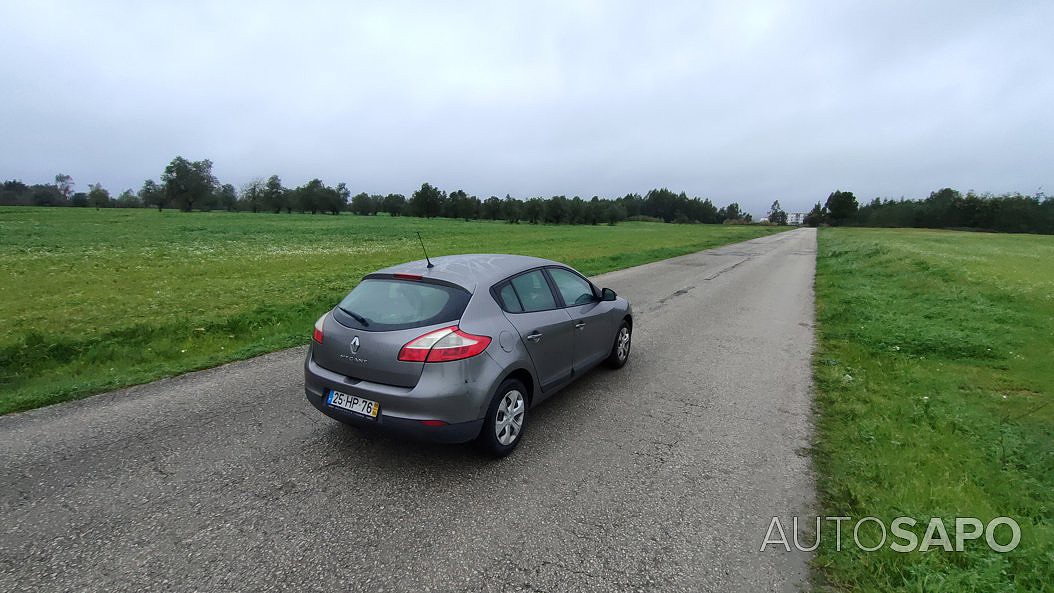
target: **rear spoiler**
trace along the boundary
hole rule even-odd
[[[470,294],[472,294],[471,290],[461,285],[448,281],[436,278],[409,273],[372,273],[363,277],[363,280],[370,279],[381,279],[420,282],[428,284],[435,284],[461,290]]]

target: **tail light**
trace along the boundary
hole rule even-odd
[[[323,329],[324,323],[327,313],[320,317],[315,323],[312,338],[316,343],[323,344],[324,334]]]
[[[427,333],[409,342],[402,347],[397,358],[401,361],[418,362],[445,362],[459,360],[478,355],[486,349],[491,341],[491,337],[469,334],[462,331],[456,326],[452,326]]]

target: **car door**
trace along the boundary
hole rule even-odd
[[[496,295],[508,318],[517,330],[530,356],[543,392],[547,391],[568,379],[572,373],[574,331],[571,317],[567,311],[561,308],[542,270],[538,269],[521,274],[496,286]]]
[[[612,347],[614,337],[611,316],[612,303],[602,301],[590,282],[572,270],[560,267],[549,267],[547,271],[567,312],[570,316],[574,326],[573,366],[574,372],[582,372],[604,359],[609,353]]]

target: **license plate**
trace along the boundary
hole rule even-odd
[[[373,401],[355,396],[336,391],[331,390],[327,398],[327,404],[336,407],[369,417],[376,418],[379,412],[379,405]]]

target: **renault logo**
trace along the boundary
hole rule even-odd
[[[357,353],[360,347],[359,336],[354,336],[350,343],[350,349],[353,354]]]

